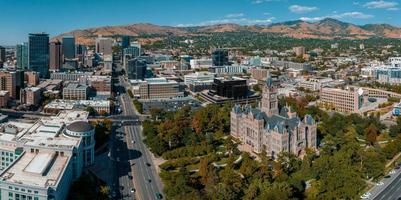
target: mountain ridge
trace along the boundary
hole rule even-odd
[[[110,37],[122,35],[135,36],[152,36],[157,39],[169,35],[184,36],[219,33],[226,32],[237,32],[246,31],[262,33],[276,33],[284,36],[302,39],[311,38],[332,40],[330,39],[367,39],[373,37],[391,38],[396,39],[401,39],[401,28],[387,24],[375,24],[357,25],[330,18],[326,18],[319,21],[311,22],[297,20],[275,23],[268,25],[241,25],[233,23],[209,25],[205,26],[173,27],[175,26],[161,26],[149,23],[140,23],[127,25],[94,27],[85,29],[79,29],[58,35],[51,40],[59,40],[66,35],[72,35],[76,37],[77,43],[89,45],[93,45],[96,37],[101,36]]]

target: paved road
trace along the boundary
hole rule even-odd
[[[119,89],[120,95],[118,99],[122,110],[123,111],[122,116],[133,116],[134,123],[123,124],[117,129],[116,134],[117,141],[116,146],[118,150],[118,155],[120,162],[118,162],[117,166],[119,174],[119,185],[124,187],[120,192],[122,199],[133,199],[133,196],[127,196],[131,194],[136,196],[136,198],[142,200],[148,200],[157,199],[156,193],[162,193],[162,186],[161,181],[156,171],[156,169],[151,158],[151,154],[143,142],[142,133],[142,129],[140,121],[134,119],[139,116],[138,115],[130,98],[124,91],[120,90]],[[129,86],[121,76],[119,80],[120,89],[125,88]],[[134,188],[135,193],[131,193],[131,188]],[[115,117],[118,119],[124,119],[124,117]],[[128,177],[132,175],[132,180]]]
[[[386,181],[385,183],[386,184],[380,187],[382,187],[378,194],[373,198],[371,199],[378,200],[396,200],[401,197],[401,172],[400,170],[396,170],[396,173],[392,175],[392,178],[389,178],[389,180],[383,180]],[[376,187],[372,189],[373,192],[378,190],[380,186],[374,186]],[[386,183],[387,181],[389,182],[387,183]]]
[[[162,189],[161,182],[151,158],[150,152],[142,141],[142,132],[140,123],[139,121],[135,124],[124,126],[126,135],[126,142],[128,146],[128,156],[130,159],[130,163],[133,174],[134,183],[136,190],[136,195],[139,199],[144,200],[156,199],[156,193],[162,193]],[[130,115],[136,114],[131,99],[125,94],[120,97],[122,105],[125,114]]]

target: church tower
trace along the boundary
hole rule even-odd
[[[263,88],[262,94],[262,98],[261,103],[262,101],[261,110],[264,112],[269,116],[271,116],[279,113],[278,104],[277,92],[277,88],[273,85],[273,81],[270,74],[266,80],[266,84]]]

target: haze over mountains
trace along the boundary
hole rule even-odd
[[[95,38],[99,35],[107,37],[120,35],[139,36],[149,35],[160,36],[165,36],[169,34],[180,36],[187,36],[203,34],[208,34],[220,32],[237,32],[246,31],[262,33],[275,33],[290,37],[299,38],[335,39],[367,39],[373,37],[392,38],[401,39],[401,28],[385,24],[369,24],[361,26],[344,22],[331,18],[327,18],[320,21],[314,22],[307,22],[299,20],[272,24],[267,26],[259,25],[244,26],[236,24],[222,24],[206,26],[188,27],[182,27],[162,26],[144,23],[120,26],[108,26],[76,30],[59,35],[52,39],[59,39],[64,35],[71,35],[75,36],[78,43],[90,45],[94,43]]]

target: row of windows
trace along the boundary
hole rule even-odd
[[[10,192],[9,193],[9,200],[39,200],[39,197],[35,197],[28,195],[15,193],[15,196],[14,193]]]
[[[29,190],[24,189],[26,188],[20,188],[11,186],[7,187],[11,190],[13,189],[17,191],[28,192],[28,193],[32,193],[32,190],[27,189]],[[36,191],[33,191],[34,194],[38,194],[40,192]],[[12,195],[12,192],[8,192],[11,193]]]
[[[5,152],[1,152],[1,155],[9,156],[13,156],[14,154],[13,153]]]

